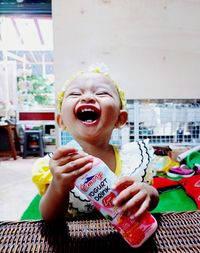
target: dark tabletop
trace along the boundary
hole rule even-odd
[[[53,223],[46,223],[43,221],[21,221],[17,222],[11,221],[4,221],[0,222],[0,252],[5,253],[9,252],[30,253],[36,252],[40,253],[45,252],[66,252],[75,253],[82,252],[91,253],[89,252],[98,253],[98,252],[105,253],[109,252],[118,253],[150,252],[177,253],[200,252],[200,211],[190,211],[190,212],[154,214],[158,222],[158,228],[154,234],[140,247],[136,249],[131,248],[123,239],[119,233],[104,219],[93,219],[69,220]]]

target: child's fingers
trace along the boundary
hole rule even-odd
[[[63,148],[58,148],[55,152],[52,157],[52,159],[56,160],[64,156],[71,154],[77,153],[79,151],[75,148],[71,147],[61,147]]]
[[[146,190],[141,188],[141,183],[136,183],[121,191],[113,201],[113,204],[119,207],[119,211],[123,212],[130,211],[136,207],[142,205],[140,204],[148,198],[150,203],[150,198],[147,191]]]
[[[92,163],[93,161],[93,157],[91,156],[84,156],[86,157],[82,157],[75,160],[73,160],[65,165],[61,167],[61,172],[64,173],[70,173],[76,170],[81,168],[87,164],[88,163]],[[75,174],[77,173],[75,172],[74,172]]]
[[[75,180],[82,175],[88,171],[92,168],[93,164],[94,163],[90,162],[86,164],[80,168],[72,171],[71,173],[67,173],[66,176],[67,174],[72,178],[74,179],[72,180]]]
[[[131,218],[138,218],[148,210],[149,206],[149,202],[150,201],[147,200],[143,201],[138,209],[136,209],[137,211],[131,215]]]
[[[82,153],[77,152],[79,153],[69,154],[71,155],[66,155],[62,157],[57,160],[56,161],[56,162],[58,166],[62,166],[74,160],[76,160],[87,155],[84,154]]]
[[[140,191],[139,190],[136,186],[132,185],[127,187],[126,188],[119,192],[119,193],[115,199],[113,200],[113,204],[119,206],[121,206],[136,194]]]
[[[127,212],[133,213],[137,212],[137,210],[143,203],[144,202],[145,202],[147,196],[145,192],[141,191],[139,191],[139,192],[135,194],[135,195],[128,199],[127,200],[126,202],[122,202],[122,204],[123,205],[119,206],[119,211],[124,213]]]
[[[59,192],[63,194],[63,193],[67,193],[73,189],[74,187],[75,182],[77,178],[88,171],[92,168],[93,164],[91,161],[90,163],[88,163],[79,169],[73,171],[69,173],[63,173],[55,172],[53,179],[55,189]]]
[[[121,178],[115,182],[116,183],[112,186],[113,190],[117,190],[119,192],[126,188],[134,183],[134,179],[130,177],[123,177]]]

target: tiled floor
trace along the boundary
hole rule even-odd
[[[18,157],[16,161],[12,158],[0,158],[0,221],[11,220],[19,220],[22,214],[37,192],[35,185],[31,182],[31,169],[33,164],[38,157],[28,157],[25,159]]]

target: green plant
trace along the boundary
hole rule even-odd
[[[54,83],[51,82],[46,78],[40,75],[31,75],[27,76],[22,76],[18,77],[17,81],[18,85],[18,92],[20,93],[21,99],[21,104],[25,104],[32,105],[36,104],[41,105],[54,105],[55,101],[54,92]]]

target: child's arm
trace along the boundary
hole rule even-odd
[[[69,195],[69,191],[73,189],[74,187],[75,180],[80,176],[92,168],[92,157],[87,155],[83,153],[78,153],[76,149],[72,148],[61,148],[56,151],[50,161],[50,169],[53,176],[52,182],[50,184],[46,192],[42,198],[40,204],[40,210],[42,215],[45,220],[49,220],[62,219],[66,214],[68,209]]]
[[[145,211],[149,211],[155,208],[159,200],[159,195],[156,189],[150,185],[147,184],[147,183],[135,181],[134,178],[128,177],[122,177],[113,187],[113,188],[120,191],[119,195],[117,196],[113,202],[113,204],[117,205],[119,207],[118,211],[123,213],[128,212],[133,212],[132,217],[136,218],[142,215]]]

